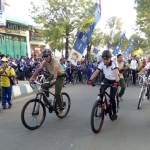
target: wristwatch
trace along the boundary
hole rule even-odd
[[[52,78],[55,79],[57,79],[57,77]]]

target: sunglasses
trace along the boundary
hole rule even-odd
[[[43,56],[43,58],[47,58],[49,56],[47,55],[45,56]]]

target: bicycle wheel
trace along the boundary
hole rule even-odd
[[[73,76],[73,84],[76,84],[77,83],[77,79],[75,78],[77,78],[75,74]]]
[[[87,75],[84,74],[82,77],[82,82],[83,84],[87,84]]]
[[[41,100],[36,99],[32,99],[28,101],[23,107],[21,114],[21,120],[24,126],[28,129],[32,130],[36,129],[40,127],[44,121],[46,116],[46,110],[44,105],[43,102],[39,101]]]
[[[149,100],[150,96],[150,91],[149,93],[150,87],[148,85],[147,90],[147,100]]]
[[[70,98],[68,94],[64,92],[61,93],[63,103],[64,111],[63,109],[64,112],[62,116],[59,116],[58,110],[59,110],[58,104],[56,100],[55,107],[55,111],[56,115],[60,118],[62,118],[66,117],[69,112],[71,104],[71,102]]]
[[[141,106],[144,98],[143,99],[145,92],[145,90],[143,89],[140,94],[138,105],[137,109],[138,108],[139,110]]]
[[[142,87],[143,83],[143,78],[140,78],[139,81],[139,86]]]
[[[100,103],[100,100],[97,100],[94,104],[92,109],[91,116],[91,128],[94,133],[96,133],[100,132],[101,129],[104,121],[104,114],[105,110],[104,109]]]

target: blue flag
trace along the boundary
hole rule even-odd
[[[117,53],[118,54],[119,51],[121,46],[121,42],[117,44],[112,53],[115,57]]]
[[[93,51],[93,53],[97,55],[99,51],[98,49],[94,48]]]
[[[124,51],[122,55],[124,58],[128,57],[128,56],[130,53],[134,44],[134,40],[132,39],[131,38],[129,45],[128,46]]]
[[[89,39],[90,39],[96,25],[99,21],[101,16],[101,5],[100,0],[99,1],[99,5],[97,2],[95,5],[94,17],[94,21],[91,23],[90,27],[89,27],[87,32],[78,32],[76,36],[77,36],[76,40],[74,44],[73,49],[80,53],[80,54],[84,54],[83,53],[88,43]]]
[[[125,36],[125,32],[121,35],[120,40],[121,41],[117,44],[112,53],[115,57],[118,53],[121,47],[121,42],[124,40]]]

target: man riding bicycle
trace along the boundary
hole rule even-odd
[[[30,82],[34,81],[35,78],[44,67],[49,71],[51,75],[47,80],[51,82],[49,83],[47,83],[43,84],[42,89],[43,87],[44,93],[45,93],[48,98],[49,96],[49,92],[48,92],[50,87],[52,87],[55,83],[55,97],[57,101],[59,108],[58,113],[59,111],[59,116],[62,116],[64,112],[63,103],[61,97],[61,91],[62,89],[65,76],[66,75],[59,62],[59,61],[52,57],[52,53],[50,49],[46,49],[42,51],[42,56],[44,59],[44,61],[42,63],[33,74],[31,78],[30,77]],[[46,101],[43,97],[44,102],[46,102]]]
[[[150,62],[148,62],[148,63],[138,74],[139,76],[144,72],[147,70],[148,71],[148,75],[150,75]],[[147,89],[146,96],[148,96],[148,91]]]
[[[115,61],[111,60],[111,58],[112,56],[110,51],[108,50],[104,50],[102,54],[103,63],[102,61],[98,66],[98,67],[88,82],[89,85],[91,81],[98,75],[100,71],[104,71],[103,72],[105,76],[104,80],[104,84],[113,84],[117,82],[119,82],[120,78],[119,80],[119,74],[118,65]],[[117,92],[117,87],[111,87],[110,92],[110,98],[112,103],[113,115],[114,116],[112,116],[114,120],[118,118],[118,109],[116,96]],[[102,87],[105,89],[100,88],[100,95],[101,99],[103,99],[103,95],[104,97],[102,90],[105,90],[109,87],[107,86]]]

